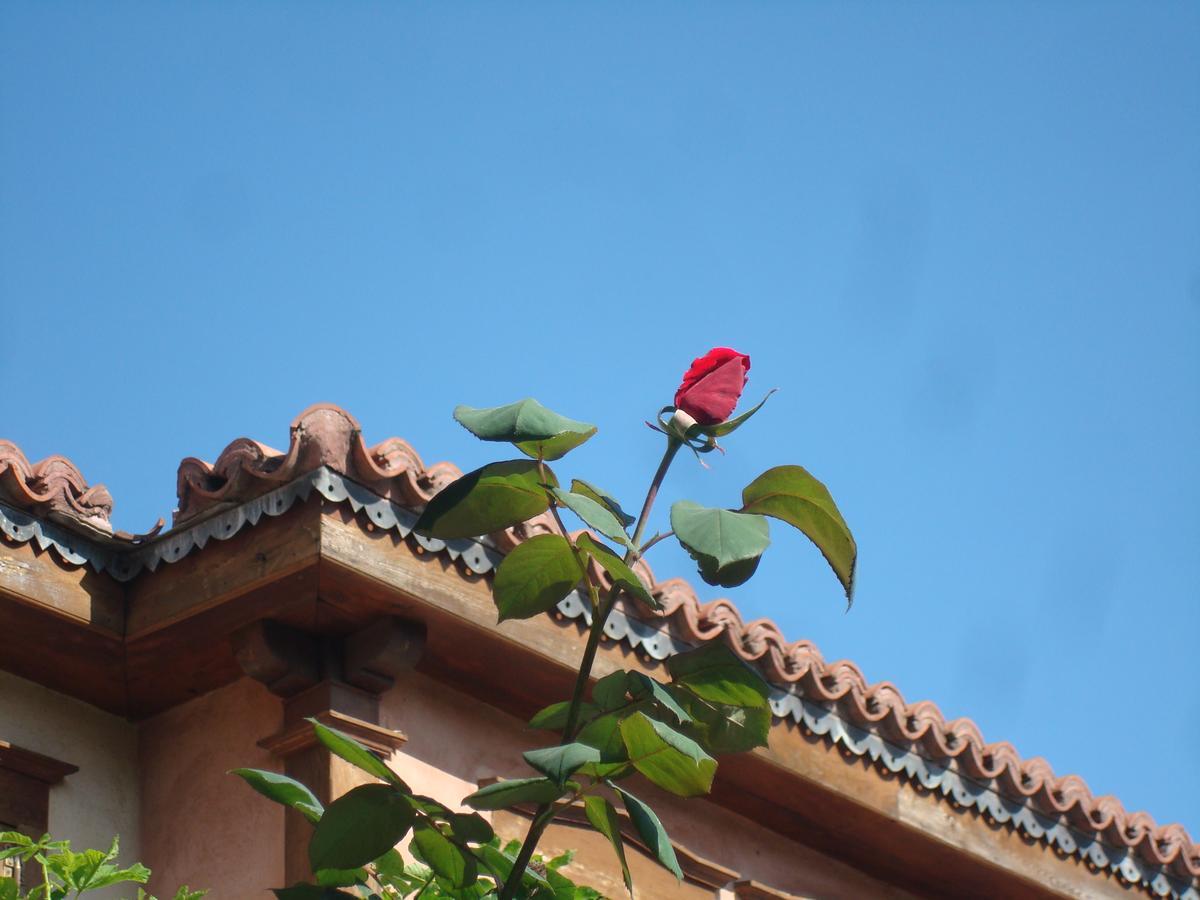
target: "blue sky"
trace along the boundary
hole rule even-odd
[[[0,12],[0,433],[36,457],[63,452],[116,496],[115,525],[142,531],[173,508],[175,467],[184,455],[210,459],[241,434],[286,447],[288,422],[310,402],[336,401],[361,419],[369,442],[399,434],[426,457],[472,467],[495,456],[450,420],[454,404],[494,405],[532,394],[562,413],[596,422],[602,433],[558,469],[600,483],[635,506],[661,447],[641,422],[667,403],[691,358],[720,343],[752,354],[750,397],[781,390],[708,471],[681,458],[664,495],[726,505],[764,468],[799,462],[828,484],[859,539],[861,584],[851,613],[817,552],[781,526],[755,581],[730,593],[748,618],[766,616],[916,699],[929,699],[1017,748],[1200,837],[1200,691],[1196,691],[1200,604],[1200,8],[1193,3],[995,4],[4,4]],[[650,559],[660,577],[692,572],[684,554],[664,544]]]

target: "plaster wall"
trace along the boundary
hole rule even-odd
[[[228,770],[243,767],[282,771],[280,761],[256,745],[258,740],[278,732],[282,719],[281,703],[260,684],[246,678],[142,721],[139,729],[138,756],[142,780],[141,807],[143,862],[153,870],[151,886],[159,896],[169,896],[182,884],[210,890],[207,900],[255,900],[272,896],[267,889],[284,884],[284,809],[255,793]]]
[[[382,698],[381,725],[405,732],[409,741],[392,755],[391,764],[415,791],[432,796],[452,806],[477,788],[481,779],[527,777],[532,773],[521,759],[522,751],[553,742],[549,733],[529,731],[524,723],[418,673],[410,673]],[[741,876],[793,894],[826,898],[906,898],[911,896],[803,845],[797,844],[705,800],[683,800],[667,795],[641,780],[630,787],[654,806],[673,840],[691,854],[737,872]],[[564,844],[552,850],[578,849],[575,872],[595,871],[620,880],[611,848]],[[512,816],[494,821],[502,837],[521,837],[524,833],[509,833],[517,824]],[[566,830],[549,843],[569,842],[574,836]],[[673,888],[655,896],[692,896]]]
[[[127,865],[140,860],[136,727],[123,719],[0,670],[0,737],[18,746],[78,766],[80,770],[50,790],[49,829],[56,838],[70,840],[74,849],[107,849],[115,835],[121,838],[120,862]],[[96,894],[98,900],[129,894],[116,887]]]

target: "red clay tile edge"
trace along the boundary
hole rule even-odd
[[[856,664],[845,660],[828,663],[810,641],[788,642],[769,618],[745,623],[735,605],[725,598],[702,603],[689,583],[681,578],[657,582],[644,561],[637,565],[665,607],[660,617],[670,619],[686,642],[724,639],[742,658],[758,666],[769,681],[781,686],[796,685],[806,697],[836,706],[852,722],[896,742],[910,742],[932,760],[954,760],[968,777],[995,781],[1000,793],[1028,798],[1036,807],[1063,815],[1074,828],[1094,833],[1110,845],[1129,848],[1148,861],[1194,879],[1200,878],[1200,847],[1181,824],[1158,825],[1146,812],[1129,812],[1113,795],[1095,797],[1081,778],[1073,775],[1057,777],[1044,758],[1022,759],[1010,742],[986,743],[976,725],[967,717],[948,721],[932,701],[910,703],[888,682],[869,684]],[[246,437],[233,441],[212,465],[196,458],[183,459],[178,470],[176,526],[213,511],[242,503],[326,465],[366,485],[379,495],[407,507],[419,507],[461,473],[454,465],[445,462],[426,467],[409,443],[394,437],[368,448],[356,418],[333,404],[316,404],[303,412],[292,422],[289,449],[283,453]],[[91,531],[111,532],[112,497],[102,485],[89,487],[79,470],[67,459],[56,455],[33,464],[10,442],[0,440],[0,498],[22,509]],[[492,536],[502,551],[533,535],[555,529],[548,514]]]

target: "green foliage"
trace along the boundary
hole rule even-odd
[[[593,485],[580,479],[573,479],[570,486],[571,492],[577,494],[588,497],[603,506],[616,517],[623,527],[627,528],[635,523],[635,518],[627,514],[622,508],[620,504],[612,495]]]
[[[596,748],[580,742],[574,742],[563,745],[528,751],[523,754],[525,760],[531,767],[545,775],[560,788],[564,788],[569,777],[587,764],[600,761],[600,752]]]
[[[528,618],[551,610],[571,592],[584,576],[578,557],[568,541],[559,535],[543,534],[521,543],[505,557],[497,570],[493,586],[493,598],[499,612],[499,621]]]
[[[306,719],[313,725],[317,738],[329,751],[372,776],[396,786],[406,793],[408,789],[402,780],[377,756],[361,744],[346,734],[323,724],[315,718]]]
[[[548,778],[525,778],[501,781],[484,787],[464,798],[463,802],[475,809],[484,811],[502,809],[525,803],[539,804],[554,802],[565,793],[579,787],[568,781],[563,789]]]
[[[408,798],[394,786],[385,784],[367,784],[354,788],[333,802],[317,822],[309,847],[309,860],[314,871],[325,869],[353,869],[365,865],[396,845],[414,824],[416,812]]]
[[[716,769],[716,761],[703,750],[696,742],[665,724],[649,717],[644,712],[638,712],[620,721],[620,731],[630,761],[634,768],[656,785],[676,795],[686,797],[702,795],[709,792]]]
[[[454,419],[477,437],[486,441],[511,442],[530,457],[551,460],[558,459],[596,434],[596,426],[564,417],[546,408],[531,397],[517,402],[499,407],[479,409],[461,405],[454,409]]]
[[[623,841],[620,830],[620,821],[615,808],[607,798],[599,795],[592,795],[584,798],[585,814],[592,827],[606,837],[612,845],[620,864],[626,889],[632,894],[633,888],[631,875],[625,855]]]
[[[151,874],[150,870],[139,863],[121,869],[116,862],[119,851],[119,839],[115,837],[108,851],[91,849],[80,852],[71,851],[69,841],[54,840],[47,834],[36,840],[16,831],[0,832],[0,860],[17,858],[24,865],[35,863],[42,868],[42,881],[23,896],[15,878],[0,878],[0,900],[64,900],[117,884],[146,884]],[[198,900],[207,892],[191,890],[183,885],[175,894],[173,900]],[[156,900],[139,887],[137,894],[138,900]]]
[[[559,733],[555,745],[526,751],[523,759],[541,776],[503,781],[476,790],[462,802],[479,811],[535,807],[525,845],[501,844],[481,815],[455,813],[435,799],[415,795],[383,761],[349,737],[314,722],[323,745],[380,781],[354,789],[324,809],[304,786],[277,774],[244,769],[235,772],[261,794],[304,813],[316,824],[310,848],[317,883],[277,890],[281,898],[359,897],[482,898],[552,900],[594,900],[597,892],[575,885],[560,872],[570,855],[529,866],[543,830],[567,804],[582,804],[588,823],[612,845],[631,895],[633,886],[613,797],[619,798],[640,838],[654,858],[678,878],[683,877],[666,831],[654,811],[617,782],[637,774],[677,796],[692,797],[710,792],[717,767],[716,755],[766,746],[772,719],[767,683],[724,644],[715,641],[667,659],[668,684],[640,671],[614,671],[586,689],[607,619],[623,594],[658,611],[660,603],[632,566],[666,534],[642,542],[653,502],[679,448],[706,454],[761,410],[769,395],[736,419],[689,427],[670,405],[659,411],[659,428],[668,441],[639,519],[629,516],[615,497],[576,477],[565,491],[545,463],[560,458],[596,434],[596,426],[564,417],[529,399],[490,409],[457,406],[453,417],[481,440],[511,443],[528,457],[485,465],[448,485],[429,502],[413,528],[420,534],[448,540],[490,534],[550,511],[563,533],[543,534],[517,544],[496,569],[492,589],[500,620],[528,618],[551,610],[577,587],[586,592],[592,615],[573,698],[548,705],[531,718],[530,727]],[[710,508],[682,499],[670,508],[671,529],[709,584],[732,588],[751,578],[770,543],[769,516],[801,529],[820,549],[851,596],[856,556],[854,539],[824,486],[797,465],[771,469],[744,488],[740,510]],[[624,548],[623,555],[586,531],[572,539],[559,515],[568,509],[593,532]],[[405,838],[415,862],[406,863],[394,847]],[[733,352],[719,348],[696,362]]]
[[[430,500],[413,527],[418,533],[442,539],[466,538],[491,533],[523,522],[547,510],[551,501],[542,485],[545,480],[553,486],[558,485],[551,471],[534,461],[520,459],[489,464],[462,476],[447,486]]]
[[[578,547],[585,552],[609,575],[614,587],[635,597],[647,606],[655,610],[661,609],[661,605],[646,587],[639,577],[628,565],[609,549],[585,533],[580,535],[576,542]]]
[[[613,789],[621,799],[640,838],[657,861],[674,874],[677,879],[682,880],[683,875],[672,845],[665,829],[657,816],[649,806],[622,788],[612,784]]]
[[[771,516],[792,525],[810,538],[826,558],[845,590],[848,601],[852,601],[857,554],[856,542],[826,487],[799,465],[774,467],[758,477],[743,490],[743,511]]]
[[[724,587],[741,585],[753,575],[761,555],[770,543],[768,523],[764,517],[720,509],[704,507],[690,501],[677,501],[671,508],[671,525],[679,542],[697,562],[701,576],[707,583]]]
[[[669,657],[666,664],[674,681],[702,698],[715,703],[754,708],[767,707],[769,690],[765,681],[722,643],[714,642],[699,647],[691,651]]]
[[[314,823],[319,820],[324,810],[323,806],[306,786],[283,774],[255,769],[242,768],[233,770],[231,774],[237,775],[245,780],[250,787],[267,798],[297,810],[310,821]]]
[[[632,544],[621,523],[608,507],[586,495],[566,491],[556,488],[551,490],[554,500],[560,505],[569,509],[587,525],[603,535],[622,544],[629,548]]]

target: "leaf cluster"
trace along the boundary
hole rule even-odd
[[[79,852],[70,850],[70,841],[52,839],[48,834],[36,839],[15,831],[0,832],[0,861],[14,859],[25,865],[36,863],[42,870],[42,881],[22,896],[16,878],[0,877],[0,900],[65,900],[117,884],[128,883],[141,885],[147,882],[152,872],[139,862],[122,869],[116,862],[119,852],[119,838],[115,838],[107,851],[90,849]],[[185,885],[177,891],[172,900],[199,900],[206,891],[192,891]],[[156,900],[139,886],[137,900]]]
[[[314,880],[273,891],[280,900],[331,900],[335,898],[363,898],[374,900],[418,894],[422,897],[472,900],[490,895],[511,875],[520,843],[501,844],[487,821],[477,813],[457,813],[432,798],[415,794],[384,761],[350,736],[310,719],[320,742],[330,751],[379,781],[359,785],[324,807],[307,786],[285,775],[254,769],[233,770],[255,791],[304,815],[315,826],[308,848]],[[571,862],[568,854],[523,873],[523,896],[536,900],[592,900],[600,895],[588,888],[580,888],[557,870]],[[407,862],[395,848],[407,838],[414,862]]]

